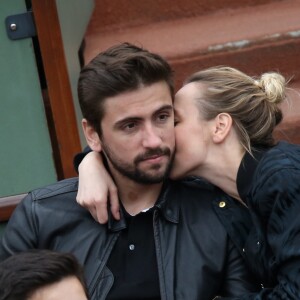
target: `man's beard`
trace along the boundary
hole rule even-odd
[[[169,175],[171,167],[174,157],[174,152],[175,151],[171,152],[170,148],[159,148],[151,149],[142,154],[138,155],[134,160],[133,163],[129,163],[125,162],[119,157],[104,143],[102,145],[103,151],[108,159],[112,165],[119,173],[128,178],[138,183],[145,184],[152,184],[159,183],[165,180]],[[159,171],[161,163],[153,164],[151,168],[152,172],[140,170],[139,167],[139,163],[148,158],[155,156],[156,155],[164,155],[169,157],[169,160],[163,171]]]

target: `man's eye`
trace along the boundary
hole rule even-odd
[[[158,116],[159,121],[166,121],[168,119],[169,115],[165,114],[162,114]]]
[[[178,125],[179,121],[176,119],[174,119],[174,126]]]
[[[125,130],[131,130],[135,128],[136,126],[136,124],[134,123],[129,123],[124,126]]]

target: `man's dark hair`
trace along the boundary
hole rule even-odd
[[[83,117],[92,125],[99,135],[101,135],[101,128],[100,123],[104,115],[103,103],[106,98],[116,96],[124,92],[136,90],[143,85],[147,86],[164,80],[168,84],[172,98],[174,97],[173,74],[172,69],[165,59],[158,55],[136,46],[128,43],[123,43],[118,45],[114,46],[99,54],[88,64],[81,71],[78,83],[78,95]]]
[[[47,250],[33,250],[25,252],[19,253],[12,256],[0,263],[0,300],[24,300],[28,298],[38,289],[46,286],[50,284],[56,283],[65,278],[72,276],[76,277],[81,283],[88,299],[87,287],[84,278],[82,266],[78,262],[76,258],[71,253],[60,253]]]

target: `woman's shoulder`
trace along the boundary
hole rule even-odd
[[[258,164],[253,180],[249,199],[251,199],[251,208],[257,210],[263,211],[267,214],[272,208],[276,201],[282,202],[280,201],[286,202],[287,196],[297,194],[299,179],[300,181],[300,146],[284,142],[280,142],[268,151],[266,153]]]
[[[269,177],[272,173],[273,175],[276,171],[280,171],[292,168],[293,169],[300,169],[300,145],[293,144],[282,141],[278,143],[268,151],[265,154],[258,165],[257,170],[257,174],[261,175],[264,174],[264,176]]]

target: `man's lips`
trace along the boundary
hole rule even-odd
[[[157,163],[161,161],[165,156],[166,155],[162,154],[160,155],[155,155],[144,158],[142,161],[154,163]]]

